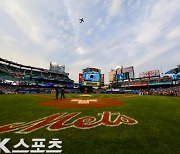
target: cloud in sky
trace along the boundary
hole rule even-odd
[[[78,82],[78,74],[85,67],[99,67],[105,75],[105,81],[108,82],[108,72],[117,66],[134,66],[136,75],[140,72],[155,69],[163,69],[163,71],[167,71],[180,63],[180,56],[179,52],[180,44],[180,5],[179,0],[175,0],[171,1],[167,0],[149,0],[145,1],[135,0],[85,0],[61,0],[63,1],[54,0],[50,1],[46,0],[33,1],[9,0],[0,0],[0,57],[28,65],[40,67],[48,68],[51,61],[66,65],[66,71],[70,73],[70,78]],[[84,17],[85,22],[80,24],[78,19]]]
[[[108,6],[108,12],[110,16],[124,15],[123,14],[123,6],[124,2],[123,4],[124,0],[112,0],[110,4]]]

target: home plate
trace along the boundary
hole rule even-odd
[[[97,100],[92,99],[94,100],[82,100],[74,99],[70,101],[75,101],[79,103],[77,104],[89,104],[89,102],[97,102]]]

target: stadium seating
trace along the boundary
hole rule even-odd
[[[69,73],[58,73],[47,70],[42,68],[38,68],[24,65],[12,62],[5,59],[0,58],[0,80],[3,81],[9,80],[14,81],[18,81],[19,83],[27,85],[32,84],[50,83],[69,84],[73,83],[73,80],[69,79],[68,74]]]

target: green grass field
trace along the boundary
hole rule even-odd
[[[89,109],[69,109],[44,106],[39,105],[39,102],[50,98],[42,98],[29,95],[0,95],[0,126],[2,126],[18,122],[29,122],[49,116],[58,113],[63,113],[82,112],[78,117],[87,116],[92,116],[97,118],[101,118],[97,114],[106,111],[113,112],[117,112],[137,120],[138,123],[134,125],[127,125],[123,124],[114,127],[100,126],[89,129],[84,129],[70,128],[57,131],[49,131],[45,127],[28,134],[18,134],[13,131],[12,132],[0,133],[1,140],[5,138],[11,138],[7,145],[8,149],[13,149],[13,145],[17,144],[21,138],[24,138],[27,144],[32,145],[32,138],[44,138],[48,141],[54,138],[58,138],[63,142],[62,147],[63,153],[114,153],[120,153],[124,154],[135,153],[164,153],[170,154],[175,153],[180,153],[180,97],[154,96],[137,96],[130,98],[126,98],[127,95],[117,94],[96,94],[89,97],[92,98],[114,98],[126,102],[123,106],[107,108]],[[80,98],[81,96],[77,94],[67,94],[67,98]],[[53,94],[46,96],[53,96]]]

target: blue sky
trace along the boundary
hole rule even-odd
[[[180,4],[179,0],[50,0],[0,0],[0,57],[20,63],[33,66],[49,68],[49,62],[56,62],[66,66],[66,72],[70,72],[70,78],[77,82],[78,80],[78,74],[83,68],[90,67],[95,67],[100,68],[105,75],[105,80],[108,84],[108,72],[113,68],[120,66],[128,67],[133,65],[137,77],[138,73],[150,70],[159,69],[165,72],[172,68],[176,67],[180,62]],[[86,22],[79,24],[79,18],[83,17]]]

